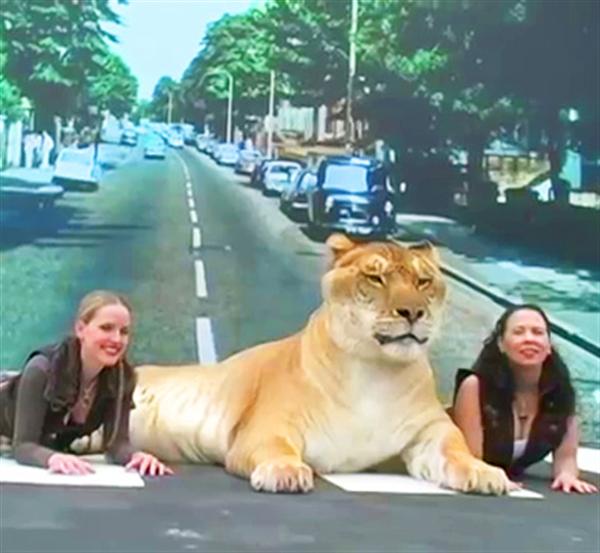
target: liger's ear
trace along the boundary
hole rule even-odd
[[[346,253],[356,247],[357,243],[354,242],[345,235],[340,233],[334,233],[327,239],[326,243],[329,248],[333,254],[334,258],[334,262]]]
[[[439,253],[437,249],[430,241],[425,240],[420,242],[409,245],[408,249],[418,253],[424,257],[428,259],[434,263],[439,266],[440,264],[440,260]]]

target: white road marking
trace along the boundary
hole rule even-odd
[[[188,198],[193,198],[193,194],[190,188],[189,190],[188,188],[187,193]]]
[[[200,229],[197,227],[193,227],[192,232],[192,248],[195,249],[199,249],[201,246],[201,236]]]
[[[183,169],[184,174],[187,181],[191,181],[191,178],[186,164],[177,152],[176,156],[179,161],[180,162]]]
[[[198,223],[198,218],[197,214],[195,210],[190,210],[189,215],[190,215],[190,219],[192,223],[194,225]]]
[[[202,260],[195,260],[194,264],[195,268],[196,292],[197,297],[202,298],[206,298],[208,294],[207,289],[205,275],[205,270],[204,265]]]
[[[195,210],[195,203],[193,199],[194,198],[189,198],[188,201],[188,205],[190,210]]]
[[[201,364],[208,364],[217,362],[214,339],[213,335],[211,322],[209,318],[202,317],[196,319],[196,329],[197,351],[198,359]]]

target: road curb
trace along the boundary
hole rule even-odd
[[[506,295],[497,288],[491,286],[487,286],[479,282],[445,263],[440,264],[442,272],[451,278],[476,291],[482,294],[503,307],[511,307],[522,303],[521,301]],[[600,346],[580,335],[576,329],[552,316],[548,315],[551,331],[555,334],[574,344],[595,356],[600,358]]]

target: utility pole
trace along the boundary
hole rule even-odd
[[[226,133],[226,142],[230,143],[232,139],[233,96],[234,80],[233,75],[228,70],[220,68],[210,70],[204,74],[197,85],[198,90],[200,88],[207,77],[214,75],[222,74],[226,76],[228,80],[228,97],[227,110]]]
[[[275,73],[272,69],[270,72],[270,89],[269,100],[268,123],[267,146],[267,158],[272,158],[273,150],[274,106],[275,80]]]
[[[168,104],[167,121],[168,125],[171,125],[172,117],[172,93],[171,91],[167,91],[168,97]]]
[[[346,115],[345,124],[346,146],[352,146],[354,142],[354,124],[352,110],[354,77],[356,72],[356,37],[358,21],[358,0],[351,0],[351,24],[349,36],[349,61],[346,104]]]
[[[233,76],[227,71],[222,71],[227,75],[229,80],[228,95],[227,125],[227,143],[231,143],[232,139],[232,113],[233,91]]]

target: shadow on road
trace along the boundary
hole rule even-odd
[[[588,267],[557,260],[553,255],[533,251],[525,245],[511,244],[480,235],[472,228],[449,219],[430,216],[415,216],[407,214],[407,219],[399,224],[395,236],[398,240],[409,241],[425,238],[437,246],[445,246],[455,254],[463,257],[463,263],[494,266],[497,271],[509,270],[517,276],[522,268],[528,271],[518,278],[504,291],[508,294],[517,297],[527,297],[528,301],[541,303],[549,302],[558,307],[573,308],[573,289],[567,294],[560,284],[545,280],[550,274],[544,271],[543,276],[535,279],[531,271],[549,269],[559,276],[576,277],[580,283],[596,284],[600,277],[600,271]],[[600,296],[587,290],[577,289],[578,310],[586,312],[595,312],[600,310]]]
[[[43,248],[64,247],[96,247],[97,242],[115,240],[121,231],[142,230],[150,227],[141,225],[127,224],[108,224],[104,225],[88,224],[84,221],[89,217],[89,210],[58,204],[52,208],[42,209],[22,209],[16,210],[0,209],[0,251],[6,251],[23,245],[35,243],[37,247]]]

